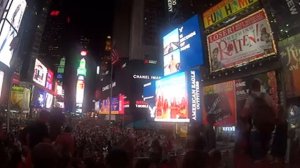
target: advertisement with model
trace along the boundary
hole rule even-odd
[[[163,37],[164,72],[164,76],[165,76],[181,71],[185,71],[191,69],[191,68],[199,65],[203,65],[204,61],[202,41],[201,36],[202,38],[202,30],[199,21],[199,16],[195,15],[184,23],[173,30]]]
[[[26,5],[26,0],[13,0],[11,4],[9,2],[8,7],[10,7],[6,16],[5,15],[3,21],[1,21],[0,26],[1,31],[0,38],[0,62],[4,63],[6,66],[10,67],[10,62],[13,55],[13,53],[17,46],[19,40],[18,33],[21,23],[24,11],[25,11]]]
[[[215,72],[220,70],[229,68],[233,67],[237,67],[255,60],[263,58],[277,53],[273,36],[270,25],[268,19],[264,10],[260,10],[242,19],[207,36],[207,41],[209,54],[210,68],[211,72]]]

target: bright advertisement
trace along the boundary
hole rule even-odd
[[[185,71],[189,69],[198,65],[202,65],[204,63],[202,43],[199,19],[197,15],[196,15],[191,18],[163,37],[163,45],[164,49],[163,53],[164,57],[164,76],[165,76],[181,71]]]
[[[284,66],[283,70],[285,81],[286,95],[288,98],[295,97],[299,97],[300,95],[300,34],[288,38],[278,42],[279,50],[282,59],[283,65]]]
[[[248,7],[258,2],[258,0],[222,0],[221,2],[209,9],[203,13],[203,17],[204,27],[207,28],[228,18],[242,11]]]
[[[117,98],[111,98],[111,102],[109,97],[101,101],[100,108],[99,114],[100,113],[101,114],[110,114],[110,110],[111,112],[111,114],[114,115],[119,114],[119,99]],[[111,104],[111,108],[110,106]]]
[[[45,87],[50,90],[52,90],[53,86],[53,81],[54,75],[53,71],[49,70],[48,70],[46,82],[46,86]]]
[[[19,40],[18,36],[18,32],[26,6],[26,1],[24,0],[14,0],[11,5],[8,12],[5,22],[1,22],[0,27],[3,28],[0,35],[0,61],[6,65],[10,67],[10,63],[14,50],[17,46],[17,44]]]
[[[213,72],[232,67],[240,66],[241,65],[252,61],[258,59],[275,54],[277,52],[276,50],[274,41],[272,33],[266,14],[264,10],[260,10],[237,22],[230,25],[207,36],[207,40],[210,62],[210,70]]]
[[[12,86],[10,100],[11,108],[12,110],[23,111],[29,111],[30,93],[30,89],[25,88],[20,86]]]
[[[48,93],[46,93],[46,108],[48,108],[48,109],[52,107],[53,101],[53,95]]]
[[[191,114],[190,113],[190,118],[191,120],[200,121],[201,117],[201,108],[200,91],[200,71],[198,70],[192,70],[188,72],[189,76],[188,90],[189,94],[189,107]]]
[[[84,94],[85,84],[84,80],[77,79],[79,80],[77,80],[76,91],[76,104],[80,104],[82,105],[84,97]]]
[[[188,103],[187,87],[187,83],[186,76],[184,72],[180,72],[180,73],[175,74],[156,81],[156,102],[155,121],[170,122],[189,122]]]
[[[37,59],[36,58],[35,64],[33,77],[33,81],[38,84],[42,86],[46,86],[45,85],[47,74],[47,70],[46,66],[45,66]]]
[[[233,81],[229,81],[227,82],[221,83],[208,86],[205,86],[203,90],[204,90],[204,97],[202,119],[203,123],[206,124],[208,123],[207,119],[209,114],[210,115],[214,118],[216,122],[215,125],[218,126],[228,126],[235,125],[237,120],[236,117],[236,110],[235,89],[235,82]]]
[[[0,97],[1,99],[2,88],[3,84],[4,72],[2,71],[0,71]]]
[[[271,96],[276,105],[278,105],[279,99],[278,97],[277,86],[276,74],[275,71],[271,71],[269,72],[260,74],[241,79],[235,81],[236,95],[236,97],[237,111],[240,112],[243,110],[246,100],[247,99],[251,89],[251,85],[254,79],[258,79],[261,83],[261,92],[268,94]]]
[[[150,116],[151,118],[155,118],[156,105],[155,100],[155,92],[156,88],[155,86],[155,82],[153,82],[155,81],[144,84],[143,89],[143,96],[142,96],[144,101],[147,102]]]

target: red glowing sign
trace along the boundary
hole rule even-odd
[[[60,11],[58,10],[52,10],[50,13],[51,16],[58,16],[60,13]]]
[[[82,50],[81,52],[81,56],[86,56],[87,55],[87,51],[86,50]]]

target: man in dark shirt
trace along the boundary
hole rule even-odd
[[[47,124],[49,117],[49,112],[45,110],[41,110],[39,114],[38,120],[34,122],[28,126],[28,141],[30,149],[33,149],[34,146],[41,142],[43,142],[47,141],[48,138],[49,140],[48,127],[46,124]]]

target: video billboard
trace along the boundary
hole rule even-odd
[[[2,30],[0,36],[0,61],[9,67],[10,67],[10,63],[14,50],[17,46],[17,44],[19,40],[18,33],[19,29],[26,6],[26,0],[13,0],[11,5],[8,11],[6,18],[2,21],[0,25],[0,30],[2,27]],[[4,4],[7,1],[3,1]]]
[[[40,89],[36,87],[35,86],[33,94],[33,98],[32,103],[33,107],[38,108],[45,108],[46,106],[47,95],[46,97],[47,92],[42,89]]]
[[[285,79],[285,83],[286,95],[288,98],[299,97],[300,95],[300,34],[296,34],[298,35],[293,36],[278,42],[279,50],[281,58],[283,65],[283,75]]]
[[[35,63],[34,69],[33,80],[34,82],[44,87],[46,82],[47,74],[47,70],[46,66],[45,66],[37,59],[36,58]]]
[[[186,75],[184,72],[180,72],[175,74],[156,81],[156,104],[155,121],[170,122],[189,122],[188,103],[187,82]]]
[[[210,63],[210,68],[211,72],[215,72],[224,69],[240,66],[249,62],[269,56],[277,53],[274,40],[272,31],[265,12],[264,10],[260,10],[242,19],[207,36],[207,41]]]
[[[76,104],[80,104],[82,105],[84,97],[85,81],[83,80],[78,79],[77,81],[76,90]]]
[[[48,108],[48,109],[52,107],[53,101],[53,95],[48,93],[46,93],[46,108]]]
[[[201,33],[199,19],[197,15],[196,15],[191,18],[179,26],[163,37],[163,44],[164,66],[164,76],[169,75],[179,71],[185,71],[189,69],[198,65],[202,65],[204,62],[202,39],[201,40],[202,35]]]
[[[110,98],[109,97],[101,101],[100,105],[100,109],[99,113],[102,114],[109,114],[111,110],[111,114],[113,115],[118,114],[120,114],[120,109],[119,98],[115,97],[112,97],[110,101]]]
[[[45,86],[47,89],[52,90],[53,86],[53,82],[54,76],[53,70],[52,72],[49,68],[48,71],[46,81],[46,86]]]

